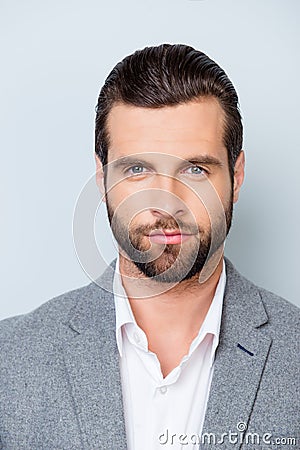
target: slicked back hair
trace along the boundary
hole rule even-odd
[[[225,117],[223,136],[223,141],[228,153],[229,169],[232,182],[235,162],[242,148],[243,138],[243,129],[237,94],[232,83],[222,68],[205,54],[189,46],[181,44],[162,44],[158,46],[147,47],[127,56],[114,67],[106,79],[100,92],[96,109],[95,144],[95,151],[104,167],[108,162],[109,136],[107,128],[107,116],[114,105],[119,103],[148,108],[158,108],[180,104],[206,97],[215,97],[218,101],[223,110]]]

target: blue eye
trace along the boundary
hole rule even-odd
[[[131,175],[136,175],[143,174],[144,172],[145,167],[142,165],[135,165],[130,167],[125,171],[127,172]]]
[[[133,166],[131,169],[133,173],[141,173],[143,168],[144,167],[140,166],[136,165],[137,166]]]
[[[129,169],[133,174],[137,174],[142,173],[143,169],[143,167],[141,166],[135,165],[137,166],[134,166]]]
[[[190,166],[187,170],[191,170],[191,172],[189,172],[189,174],[194,175],[204,175],[206,173],[205,169],[201,168],[203,167],[192,165],[194,166]]]

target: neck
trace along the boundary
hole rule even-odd
[[[199,275],[177,284],[169,289],[157,291],[157,283],[153,284],[148,280],[127,260],[120,255],[120,271],[124,288],[128,297],[135,318],[138,325],[146,334],[148,343],[148,350],[156,354],[159,361],[163,378],[172,371],[188,353],[192,342],[198,334],[212,301],[222,271],[223,259],[223,247],[217,258],[213,258],[214,262],[210,260],[210,268],[206,270],[206,274],[199,279]]]
[[[214,296],[219,279],[222,272],[223,262],[223,247],[218,253],[213,256],[207,265],[206,271],[206,275],[202,278],[204,281],[199,282],[199,274],[197,274],[189,280],[185,280],[168,288],[165,283],[155,283],[141,273],[132,262],[120,254],[120,272],[122,279],[123,286],[128,297],[133,313],[138,324],[147,334],[154,332],[165,333],[177,331],[183,334],[193,334],[197,333],[206,315]]]

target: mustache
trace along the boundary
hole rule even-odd
[[[154,224],[150,225],[140,225],[134,228],[135,233],[144,234],[149,235],[153,231],[157,229],[175,230],[180,229],[181,234],[198,234],[200,230],[196,224],[186,224],[181,221],[172,219],[158,219]]]

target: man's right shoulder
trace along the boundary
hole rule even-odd
[[[95,294],[95,283],[92,282],[88,284],[61,294],[50,299],[35,309],[28,313],[7,318],[0,321],[0,347],[5,343],[11,343],[18,338],[26,339],[29,334],[32,336],[41,332],[47,334],[47,330],[53,333],[60,323],[66,323],[71,316],[79,301],[88,300],[91,296]],[[102,290],[98,288],[98,294]]]

